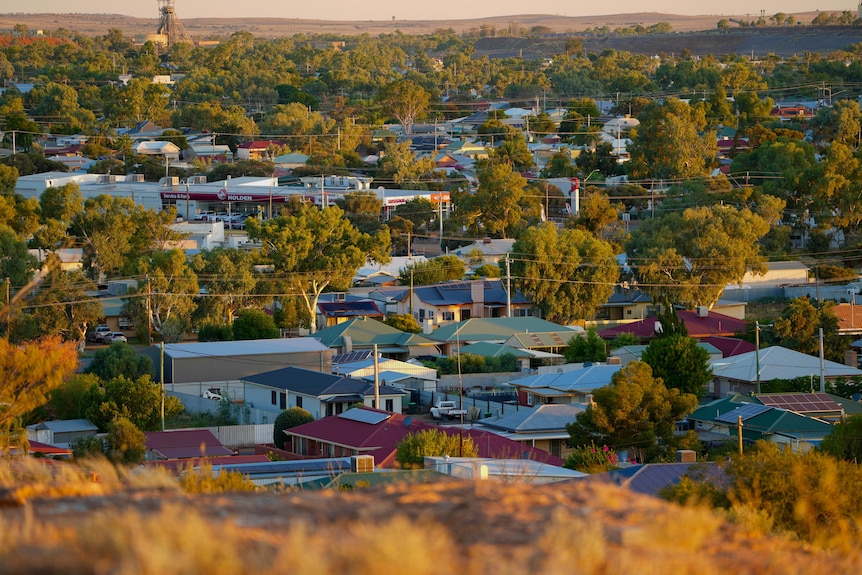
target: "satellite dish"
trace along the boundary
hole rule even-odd
[[[411,417],[413,416],[408,416],[403,420],[403,424],[405,427],[409,427],[412,423],[413,418]]]

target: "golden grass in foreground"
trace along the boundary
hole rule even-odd
[[[57,476],[41,475],[38,468],[27,471],[37,488],[29,496],[0,507],[0,571],[10,573],[223,574],[262,572],[289,572],[296,575],[493,573],[499,575],[528,573],[602,575],[614,573],[705,575],[733,574],[830,575],[862,572],[859,554],[830,554],[801,546],[786,539],[765,537],[731,524],[711,511],[673,505],[608,486],[566,483],[533,487],[516,483],[465,482],[377,487],[348,491],[302,491],[189,495],[178,490],[175,479],[159,474],[130,472],[107,465],[66,477],[60,474],[55,492],[49,487]],[[0,467],[0,484],[6,489],[23,489],[21,472]],[[101,494],[94,489],[84,498],[69,485],[94,483],[88,473],[98,472]]]

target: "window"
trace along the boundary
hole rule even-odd
[[[386,411],[393,412],[394,410],[394,400],[392,399],[386,399],[385,402]]]
[[[420,322],[424,320],[425,318],[426,312],[424,308],[420,308],[419,311],[419,316],[418,318]]]
[[[528,308],[513,308],[512,313],[513,317],[531,317],[531,310]]]
[[[461,321],[472,318],[471,317],[471,311],[468,309],[461,309],[460,312],[460,317]]]
[[[297,396],[296,399],[296,407],[302,408],[303,406],[303,399],[301,396]]]
[[[284,391],[280,393],[279,402],[279,406],[281,410],[286,409],[287,399],[287,395]]]
[[[442,314],[442,320],[445,321],[454,321],[454,312],[450,311],[443,311]]]
[[[273,405],[277,405],[277,393],[274,389],[272,392],[271,390],[271,404]]]
[[[344,404],[342,403],[336,403],[335,406],[335,414],[339,414],[343,413],[344,409]]]

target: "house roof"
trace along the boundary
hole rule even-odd
[[[478,250],[484,255],[503,255],[511,251],[515,240],[513,239],[495,239],[487,238],[482,240],[478,240],[471,244],[456,249],[453,253],[459,256],[469,256],[473,251]]]
[[[145,441],[146,449],[154,452],[166,459],[184,459],[198,457],[231,456],[235,454],[223,445],[219,441],[209,430],[202,429],[184,430],[158,432],[145,432]]]
[[[521,388],[527,388],[532,392],[540,388],[548,388],[564,392],[576,392],[589,393],[594,389],[608,385],[615,373],[622,369],[622,365],[597,364],[588,366],[578,369],[551,374],[540,374],[514,380],[509,384]]]
[[[500,280],[476,280],[474,281],[453,281],[426,286],[421,286],[414,288],[414,293],[419,300],[427,304],[437,306],[463,305],[477,303],[473,296],[473,285],[479,285],[483,288],[481,302],[485,305],[496,305],[501,307],[507,305],[507,295]],[[524,295],[519,292],[514,292],[510,299],[512,304],[525,304],[529,302]]]
[[[486,357],[499,357],[506,354],[511,354],[518,358],[534,357],[525,350],[515,348],[507,345],[488,342],[477,342],[460,347],[461,354],[471,354]]]
[[[749,439],[758,439],[766,435],[776,434],[797,439],[806,439],[819,440],[832,431],[832,425],[823,421],[788,411],[764,405],[755,397],[740,395],[735,395],[710,402],[700,407],[687,417],[691,420],[704,422],[725,427],[736,427],[738,416],[743,418],[743,436]]]
[[[759,363],[759,381],[769,381],[775,379],[791,379],[812,375],[819,378],[821,371],[821,362],[819,358],[779,346],[771,346],[759,350],[759,354],[755,351],[711,361],[713,377],[717,377],[753,383],[758,379],[758,363]],[[825,359],[823,363],[823,371],[826,378],[862,376],[862,370]]]
[[[437,370],[418,363],[398,361],[394,359],[378,358],[378,367],[380,378],[384,379],[382,374],[395,374],[431,380],[437,380]],[[359,377],[373,376],[374,366],[374,359],[373,357],[349,362],[333,363],[333,373],[346,376]],[[393,381],[390,375],[385,381]]]
[[[392,414],[364,407],[349,410],[341,414],[327,417],[285,430],[286,434],[344,446],[373,456],[377,466],[394,466],[394,456],[396,447],[407,434],[432,429],[436,429],[451,435],[462,435],[472,438],[480,457],[507,458],[518,457],[540,461],[555,465],[562,465],[562,460],[542,450],[526,446],[493,433],[473,427],[458,428],[433,426],[412,417],[399,414]],[[380,418],[371,419],[367,422],[361,421],[349,413],[358,410],[381,414]]]
[[[157,467],[174,473],[178,473],[189,467],[197,467],[203,465],[248,464],[257,463],[264,463],[270,461],[266,455],[233,455],[229,456],[220,456],[203,458],[197,457],[185,459],[156,460],[146,461],[142,464],[146,467]]]
[[[441,327],[428,336],[435,341],[454,342],[459,339],[462,343],[488,340],[502,342],[517,333],[538,332],[555,332],[565,328],[557,324],[536,317],[514,317],[510,318],[473,318]],[[572,330],[573,335],[578,331]]]
[[[362,397],[374,393],[374,385],[365,381],[341,375],[335,375],[294,367],[288,367],[250,376],[244,377],[244,381],[308,396],[320,397],[331,396],[354,396],[357,401],[361,401]],[[404,395],[403,391],[392,386],[381,385],[379,389],[380,396]]]
[[[367,316],[374,317],[384,317],[384,315],[373,301],[360,301],[348,302],[319,302],[318,307],[324,316],[336,318],[351,317],[363,317]]]
[[[506,343],[511,346],[515,346],[525,349],[550,348],[566,347],[573,337],[584,335],[583,329],[563,329],[559,331],[515,333],[509,338]]]
[[[363,485],[374,486],[396,484],[414,484],[434,482],[451,479],[448,475],[429,469],[393,469],[391,470],[377,471],[373,473],[342,473],[335,476],[316,479],[302,483],[303,491],[310,489],[341,489],[347,486],[355,486],[361,481]]]
[[[313,338],[306,337],[304,338],[285,338],[231,341],[205,342],[170,343],[164,345],[165,355],[173,359],[209,357],[267,355],[285,353],[314,352],[324,351],[329,348]],[[149,349],[161,349],[158,345]]]
[[[87,419],[70,419],[66,420],[57,420],[45,421],[28,426],[29,429],[42,430],[50,430],[56,433],[89,432],[98,432],[98,427]]]
[[[685,325],[689,336],[700,339],[715,336],[731,336],[745,331],[746,321],[711,311],[704,317],[699,317],[695,311],[689,310],[678,310],[676,314]],[[655,325],[658,320],[655,316],[634,322],[602,330],[598,332],[602,338],[611,339],[622,333],[630,333],[641,338],[650,338],[655,336]]]
[[[499,416],[482,419],[476,423],[487,427],[513,433],[531,433],[553,431],[566,431],[566,425],[574,422],[578,413],[583,412],[584,408],[578,405],[566,404],[543,404],[533,408],[526,408],[520,407],[516,410],[508,412]]]
[[[363,317],[350,320],[316,332],[314,338],[327,347],[343,347],[345,343],[344,337],[348,335],[354,348],[359,347],[370,347],[376,344],[380,346],[434,346],[435,342],[421,335],[407,333],[373,319],[367,319]]]
[[[174,154],[179,152],[180,150],[178,146],[172,142],[168,141],[142,141],[135,145],[134,149],[137,153],[164,154],[169,153]]]
[[[589,476],[578,481],[603,482],[613,483],[638,493],[655,496],[659,496],[661,490],[668,486],[678,484],[681,477],[694,469],[704,473],[718,473],[718,467],[713,463],[704,463],[688,462],[686,463],[661,463],[633,465],[623,468]]]
[[[719,350],[724,358],[751,352],[755,350],[754,344],[741,339],[736,338],[715,336],[701,339],[702,343],[707,343]]]

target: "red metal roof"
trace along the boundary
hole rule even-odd
[[[341,417],[337,415],[327,417],[289,429],[286,433],[326,443],[340,445],[374,456],[376,466],[394,466],[394,456],[396,447],[407,434],[432,429],[438,429],[452,435],[460,434],[458,428],[431,425],[401,414],[391,414],[389,418],[375,425]],[[563,460],[546,452],[477,428],[463,428],[461,432],[464,436],[472,438],[478,450],[478,457],[518,459],[525,458],[560,466]]]
[[[233,451],[223,446],[209,430],[184,430],[160,432],[145,432],[147,450],[152,451],[166,459],[179,459],[199,457],[229,456],[233,455]]]
[[[725,358],[755,351],[755,345],[747,341],[736,338],[714,336],[705,338],[702,341],[713,346],[722,352],[722,357]]]
[[[745,331],[746,321],[710,311],[705,317],[699,317],[695,311],[689,310],[681,310],[676,313],[680,319],[685,325],[689,336],[698,339],[716,336],[722,336],[729,337]],[[599,331],[601,338],[612,339],[622,333],[631,333],[638,337],[645,339],[655,337],[655,324],[658,320],[657,316]]]

